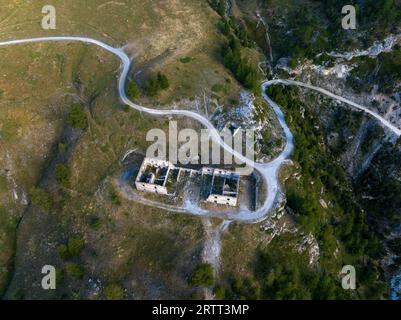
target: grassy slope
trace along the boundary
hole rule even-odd
[[[103,0],[95,0],[84,3],[69,3],[58,1],[36,2],[16,1],[12,4],[7,1],[0,1],[3,8],[0,18],[0,25],[1,39],[56,35],[83,35],[102,40],[114,46],[126,46],[126,50],[135,58],[134,72],[142,71],[136,79],[143,83],[151,73],[161,70],[170,78],[171,88],[157,98],[157,102],[168,103],[178,98],[190,98],[202,94],[205,89],[208,94],[214,83],[223,83],[228,78],[232,80],[230,75],[217,60],[220,46],[222,39],[215,27],[217,20],[216,14],[210,9],[206,1],[184,0],[178,0],[163,2],[128,0],[115,2]],[[42,18],[41,9],[44,4],[50,4],[55,6],[57,11],[57,30],[43,31],[39,25]],[[238,87],[233,80],[230,95],[235,95]],[[184,64],[180,63],[181,57],[192,57],[191,62]],[[145,102],[150,104],[154,100]]]
[[[115,282],[137,289],[136,297],[173,297],[182,294],[190,296],[185,279],[191,267],[199,258],[200,224],[185,217],[169,218],[163,215],[158,222],[160,211],[141,207],[132,203],[125,203],[119,208],[113,207],[111,198],[106,195],[100,206],[95,202],[105,177],[118,171],[118,160],[128,148],[145,147],[145,132],[152,127],[164,128],[165,121],[142,116],[133,111],[124,111],[116,96],[115,83],[118,67],[117,60],[93,47],[76,44],[37,44],[0,49],[2,73],[0,80],[2,110],[0,120],[2,150],[7,150],[0,154],[2,186],[0,195],[2,200],[1,219],[18,219],[23,215],[19,233],[15,275],[7,297],[41,297],[45,292],[31,290],[37,288],[41,265],[52,263],[65,270],[66,265],[61,263],[55,253],[55,248],[72,234],[79,232],[88,240],[83,256],[73,259],[87,269],[86,276],[100,277],[102,283]],[[80,3],[70,4],[54,1],[58,14],[58,28],[54,31],[44,31],[39,28],[41,2],[1,1],[2,9],[0,26],[1,40],[46,35],[84,35],[104,40],[113,45],[128,45],[127,50],[136,57],[138,65],[146,71],[160,69],[169,75],[172,83],[171,89],[158,99],[169,102],[177,91],[181,97],[189,98],[199,93],[205,84],[213,85],[231,79],[233,93],[238,88],[231,76],[216,59],[220,40],[214,27],[215,15],[207,5],[197,1],[184,0],[165,3],[152,3],[140,1],[126,1],[126,5],[116,5],[107,1],[91,1],[84,6]],[[4,267],[13,265],[15,222],[1,225],[2,244],[0,290],[4,289],[10,273]],[[36,206],[21,204],[21,197],[39,182],[54,198],[54,208],[47,213]],[[67,107],[74,101],[80,101],[84,106],[89,125],[85,133],[73,132],[66,124]],[[84,282],[77,282],[67,276],[58,295],[91,297]],[[53,171],[56,163],[63,163],[70,168],[71,176],[68,190],[63,189],[55,180]],[[110,226],[100,233],[91,231],[88,216],[100,214]],[[122,264],[116,254],[116,246],[129,253]],[[113,227],[121,223],[121,209],[130,217],[120,228]],[[156,290],[146,293],[146,281],[154,281]],[[191,253],[185,261],[175,254],[186,250]],[[186,65],[178,60],[184,55],[194,59]],[[174,52],[166,58],[154,63],[167,50]],[[94,261],[102,261],[105,265],[93,270]],[[144,274],[135,273],[126,265],[144,270]],[[13,187],[19,195],[18,202],[11,197]],[[66,145],[66,151],[61,152],[57,146],[60,142]],[[164,262],[171,266],[164,272]],[[72,285],[74,290],[64,290]],[[153,271],[152,264],[158,265]]]

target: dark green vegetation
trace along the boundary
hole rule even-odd
[[[250,40],[247,30],[241,23],[236,23],[234,19],[226,16],[226,11],[227,5],[226,0],[211,0],[209,3],[221,17],[221,19],[218,24],[219,31],[228,39],[228,44],[222,48],[222,57],[224,65],[230,70],[238,81],[246,88],[253,91],[255,94],[259,94],[260,79],[256,68],[248,59],[243,57],[242,49],[246,47],[253,47],[254,42]]]
[[[197,266],[193,272],[189,280],[190,285],[195,286],[204,286],[208,287],[213,285],[214,281],[213,273],[213,269],[211,265],[209,264],[204,263]]]
[[[358,179],[358,193],[372,196],[373,199],[365,198],[363,202],[364,206],[372,216],[372,222],[375,220],[379,227],[381,220],[390,220],[392,224],[399,223],[400,219],[399,215],[399,211],[401,207],[401,186],[396,174],[394,176],[394,172],[399,173],[401,166],[401,161],[400,142],[396,148],[394,148],[390,145],[385,145],[380,153],[376,155],[371,165]]]
[[[400,26],[401,18],[401,3],[396,0],[385,0],[381,1],[369,0],[361,2],[342,0],[305,0],[301,1],[291,0],[262,0],[260,5],[265,11],[262,15],[268,23],[271,41],[274,46],[273,52],[276,59],[285,56],[292,58],[294,67],[299,59],[315,59],[318,53],[342,50],[349,50],[355,47],[368,47],[376,40],[381,39],[393,32]],[[357,30],[344,30],[341,26],[341,21],[344,16],[341,12],[342,6],[353,4],[357,10]],[[261,48],[268,48],[264,38],[261,34],[265,31],[256,28],[257,21],[247,21],[248,32]],[[246,0],[238,1],[242,7],[246,8]]]
[[[41,188],[33,187],[30,191],[30,196],[32,203],[40,207],[46,211],[48,211],[52,209],[53,205],[53,201],[51,195],[47,192]]]
[[[395,148],[389,144],[384,145],[380,152],[375,156],[370,167],[356,180],[355,185],[356,192],[360,197],[360,203],[369,215],[369,223],[379,235],[380,239],[386,239],[392,231],[394,226],[399,226],[401,221],[400,213],[401,203],[401,187],[399,177],[401,170],[401,145],[400,140]],[[401,265],[400,253],[401,254],[399,238],[394,238],[384,242],[387,246],[389,250],[397,256],[390,267],[390,272],[398,272]]]
[[[104,288],[103,292],[107,300],[122,300],[124,297],[124,291],[122,287],[120,285],[116,284],[110,284]]]
[[[66,265],[66,271],[67,275],[71,277],[76,280],[81,280],[83,277],[85,273],[85,269],[81,266],[76,263],[70,262],[69,261]]]
[[[320,129],[321,123],[317,123],[313,120],[321,110],[311,110],[302,102],[298,98],[299,93],[297,89],[278,86],[269,89],[269,95],[283,107],[286,112],[286,118],[295,137],[295,150],[292,158],[300,167],[301,178],[297,180],[291,179],[286,183],[288,206],[294,211],[297,223],[304,232],[315,234],[321,249],[320,268],[328,276],[335,277],[341,265],[350,264],[355,265],[361,276],[359,284],[358,298],[380,298],[387,294],[382,271],[379,265],[380,259],[385,253],[379,241],[378,229],[369,221],[374,218],[375,212],[368,207],[363,208],[361,198],[366,193],[361,193],[358,186],[368,186],[372,183],[349,179],[343,164],[339,163],[326,143],[324,132]],[[387,190],[380,188],[381,197],[388,195],[394,198],[401,194],[399,189]],[[330,201],[333,205],[327,208],[322,207],[319,203],[322,187],[325,191],[325,199]],[[304,120],[299,111],[302,106],[306,109]],[[334,120],[333,131],[343,130],[341,126],[337,127]],[[341,249],[338,253],[339,260],[333,259],[336,249]],[[343,110],[349,118],[353,117],[351,112]],[[391,203],[397,206],[399,202],[395,201]],[[337,244],[339,240],[341,244],[339,248]]]
[[[0,204],[0,224],[2,227],[2,231],[0,234],[0,260],[4,266],[4,273],[12,271],[14,261],[14,257],[8,257],[7,253],[15,250],[16,244],[14,240],[15,229],[17,225],[18,221],[15,217],[9,215],[5,208]],[[5,276],[0,276],[0,297],[3,293],[3,289],[10,280],[11,276],[6,274]]]
[[[231,37],[229,44],[226,48],[223,49],[222,53],[225,66],[233,73],[240,83],[241,82],[245,88],[253,90],[254,92],[258,92],[259,88],[259,80],[257,72],[255,68],[245,59],[241,58],[241,45],[239,40],[235,37]]]
[[[110,198],[113,204],[117,205],[121,205],[121,200],[119,195],[115,188],[112,184],[110,184],[109,189]]]
[[[190,57],[182,57],[181,59],[180,57],[180,62],[184,64],[191,62],[192,58]]]
[[[227,86],[222,84],[215,84],[211,87],[211,91],[217,93],[227,93]]]
[[[332,125],[334,129],[343,128],[347,128],[347,130],[337,130],[338,135],[336,141],[330,141],[330,150],[332,154],[335,158],[339,158],[346,151],[349,142],[348,137],[356,134],[358,129],[361,127],[364,113],[360,112],[351,112],[352,116],[351,117],[349,112],[344,112],[344,108],[337,108],[333,110]],[[369,145],[364,143],[363,146],[368,146]]]
[[[11,122],[7,122],[3,124],[0,130],[0,141],[7,141],[14,137],[16,134],[16,126]]]
[[[383,140],[383,130],[359,113],[347,109],[333,110],[328,102],[318,103],[313,95],[306,98],[299,89],[293,87],[275,86],[269,88],[268,95],[282,107],[295,140],[295,147],[292,157],[294,163],[292,175],[285,181],[288,211],[298,230],[297,234],[285,233],[275,237],[267,246],[261,241],[252,245],[255,240],[248,240],[246,251],[234,247],[239,233],[246,239],[263,239],[262,231],[233,225],[225,250],[236,251],[225,255],[226,269],[215,290],[216,296],[221,299],[378,299],[388,298],[387,278],[381,264],[382,259],[387,256],[386,246],[394,254],[400,251],[399,239],[384,240],[401,221],[399,213],[401,194],[399,175],[401,171],[401,154],[400,145],[384,144],[373,160],[372,165],[353,177],[348,172],[349,161],[343,158],[346,148],[340,144],[351,144],[345,138],[355,134],[362,125],[369,125],[365,136],[361,138],[360,151],[365,153],[371,150],[375,142]],[[312,234],[319,245],[319,258],[313,265],[309,264],[309,251],[298,251],[302,235]],[[342,290],[340,272],[344,265],[354,265],[357,275],[357,291]],[[390,271],[399,270],[401,262],[398,257],[390,267]],[[248,268],[246,272],[237,265],[244,260]],[[239,260],[231,255],[240,256]],[[337,142],[331,137],[337,137]]]
[[[70,108],[68,116],[68,122],[71,127],[78,129],[84,130],[87,128],[88,124],[86,114],[84,110],[80,104],[73,104]]]
[[[131,100],[137,100],[140,96],[140,91],[138,87],[134,81],[130,81],[128,85],[127,92],[128,98]]]
[[[83,250],[85,246],[85,242],[81,235],[72,235],[68,240],[66,244],[60,244],[56,247],[57,255],[64,262],[61,264],[58,263],[57,272],[57,277],[58,285],[62,285],[64,281],[64,274],[75,280],[81,280],[85,275],[85,269],[82,263],[79,259],[79,257]]]
[[[70,183],[70,178],[71,174],[69,169],[66,165],[62,164],[57,164],[55,168],[55,176],[60,185],[66,188],[68,188]]]
[[[68,240],[67,244],[60,244],[57,248],[57,253],[60,258],[64,260],[67,260],[78,256],[82,251],[84,249],[85,243],[84,239],[79,235],[75,235],[71,237]]]
[[[258,249],[254,262],[255,266],[251,276],[239,278],[235,277],[229,279],[228,286],[224,287],[217,287],[216,294],[220,299],[224,298],[231,299],[271,299],[275,300],[314,299],[347,299],[351,298],[350,294],[345,291],[341,288],[339,279],[327,272],[322,268],[309,266],[307,255],[294,252],[293,244],[293,240],[289,237],[282,236],[273,240],[266,249]]]
[[[152,97],[156,96],[161,90],[165,90],[169,88],[170,85],[167,76],[163,74],[159,71],[156,76],[152,76],[149,78],[145,87],[146,94]]]
[[[58,145],[58,149],[59,153],[64,153],[66,150],[66,145],[63,143],[59,143]]]
[[[351,76],[347,78],[348,82],[355,90],[359,91],[370,92],[374,85],[378,85],[379,91],[387,94],[391,94],[396,90],[394,86],[401,81],[401,49],[398,45],[391,53],[381,53],[376,60],[368,57],[358,58],[354,59],[357,64],[356,68],[351,71]]]
[[[223,18],[219,21],[218,26],[219,30],[226,36],[228,36],[232,33],[238,38],[243,46],[250,48],[256,46],[250,35],[247,29],[245,24],[241,21],[236,20],[233,16],[227,16],[227,12],[229,5],[226,0],[209,0],[211,7]]]

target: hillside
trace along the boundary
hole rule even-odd
[[[57,30],[42,30],[41,25],[43,3],[36,1],[0,1],[0,43],[10,40],[43,37],[80,36],[98,40],[124,52],[132,60],[126,85],[127,97],[136,104],[153,110],[176,110],[169,116],[155,116],[122,103],[118,85],[122,65],[116,56],[94,45],[75,41],[30,43],[0,46],[0,297],[7,299],[386,299],[400,295],[391,284],[400,271],[401,140],[387,127],[368,114],[308,89],[295,86],[271,85],[265,92],[281,109],[294,141],[294,149],[274,178],[281,186],[271,210],[263,214],[263,221],[249,219],[226,221],[223,214],[233,209],[206,204],[201,212],[213,211],[219,218],[199,215],[185,200],[191,197],[194,189],[183,187],[185,208],[176,208],[177,198],[164,198],[159,195],[140,196],[124,185],[124,179],[131,178],[151,143],[146,137],[151,129],[169,130],[171,120],[176,121],[178,129],[189,128],[200,134],[202,126],[197,119],[177,110],[194,112],[220,130],[225,126],[256,130],[255,150],[260,170],[240,186],[241,200],[238,210],[240,216],[246,201],[256,212],[269,188],[260,181],[271,162],[283,153],[290,137],[276,111],[265,99],[260,87],[264,79],[292,79],[322,88],[363,106],[396,128],[401,128],[401,2],[397,0],[375,1],[357,1],[358,25],[357,30],[342,30],[341,25],[341,8],[347,1],[205,0],[140,1],[136,0],[69,2],[52,1],[57,10]],[[57,290],[46,291],[41,288],[41,267],[52,264],[57,269]],[[342,290],[340,273],[343,265],[353,265],[357,271],[357,290]],[[186,165],[187,170],[201,167]]]

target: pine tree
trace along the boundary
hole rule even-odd
[[[160,89],[164,90],[168,89],[170,85],[167,77],[163,74],[159,72],[158,71],[157,79],[158,85]]]

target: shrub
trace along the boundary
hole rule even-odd
[[[214,288],[214,293],[217,300],[221,300],[225,298],[226,294],[225,292],[225,288],[223,286],[219,285]]]
[[[95,230],[99,230],[101,228],[102,224],[102,220],[98,217],[91,217],[89,221],[89,224],[91,228]]]
[[[129,98],[129,99],[134,100],[138,99],[140,95],[140,91],[138,87],[134,81],[131,81],[128,85],[127,93]]]
[[[62,186],[67,187],[69,186],[70,178],[70,173],[69,168],[62,164],[57,164],[55,168],[55,175],[57,180]]]
[[[170,85],[168,80],[167,76],[159,72],[158,71],[157,78],[157,82],[160,88],[160,89],[164,90],[168,89]]]
[[[156,96],[158,93],[159,89],[158,84],[156,79],[152,78],[150,79],[149,79],[146,85],[146,91],[148,96]]]
[[[64,280],[64,270],[58,267],[56,267],[56,285],[57,287],[61,286]]]
[[[213,274],[213,269],[211,265],[206,263],[205,263],[198,265],[193,272],[191,276],[189,281],[190,285],[195,286],[212,286],[214,281]]]
[[[68,123],[71,127],[79,129],[84,130],[87,128],[88,124],[86,114],[84,110],[80,104],[73,104],[70,108],[68,116]]]
[[[60,244],[62,245],[57,246],[56,250],[58,255],[61,259],[66,260],[70,257],[69,253],[68,248],[65,244]]]
[[[110,198],[113,204],[117,205],[121,205],[121,200],[119,195],[115,189],[113,185],[110,185],[109,190]]]
[[[83,278],[85,271],[83,267],[75,263],[70,262],[66,264],[66,271],[69,276],[73,278],[78,280]]]
[[[51,210],[53,206],[53,201],[49,193],[48,193],[44,190],[43,189],[34,187],[30,191],[30,196],[32,203],[33,203],[38,206],[47,211]]]
[[[72,257],[78,256],[82,251],[85,245],[85,242],[81,235],[75,235],[71,237],[70,237],[67,244],[60,244],[57,248],[57,253],[60,258],[64,260],[70,259]]]
[[[181,59],[180,57],[180,62],[184,64],[187,63],[188,63],[192,60],[191,57],[182,57]]]
[[[223,92],[225,93],[226,91],[226,87],[224,85],[220,84],[214,84],[211,88],[212,91],[216,93]]]
[[[213,0],[209,2],[212,7],[220,16],[224,17],[226,13],[226,0]]]
[[[58,150],[60,153],[64,153],[66,150],[66,145],[63,143],[59,143],[58,146]]]
[[[104,288],[103,292],[107,300],[122,300],[124,297],[124,291],[122,287],[120,285],[116,284],[110,284]]]
[[[159,92],[160,90],[164,90],[168,89],[170,85],[167,76],[163,74],[159,71],[156,76],[149,79],[146,86],[146,91],[149,96],[156,96]]]
[[[68,251],[71,257],[72,256],[78,256],[82,251],[85,245],[85,242],[81,235],[73,235],[68,241]]]
[[[227,19],[223,19],[219,21],[217,26],[221,33],[226,36],[229,36],[231,32],[231,28],[229,23]]]

